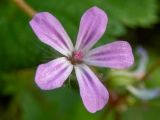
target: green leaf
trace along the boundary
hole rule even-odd
[[[107,0],[106,9],[108,8],[112,15],[114,16],[124,24],[130,26],[148,26],[156,22],[157,18],[156,13],[157,15],[157,1],[155,0],[123,0]]]
[[[35,36],[34,35],[34,34],[29,26],[29,17],[28,17],[17,9],[15,5],[11,2],[5,2],[5,7],[1,6],[4,8],[2,12],[1,10],[0,13],[2,16],[0,19],[0,34],[1,38],[0,51],[0,71],[9,70],[11,70],[23,68],[27,68],[35,66],[39,63],[44,59],[43,57],[44,55],[53,57],[53,51],[51,55],[50,52]]]

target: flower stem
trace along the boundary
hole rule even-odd
[[[29,5],[23,0],[12,0],[16,5],[28,15],[31,17],[33,17],[35,15],[36,11]]]

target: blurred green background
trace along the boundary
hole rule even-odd
[[[160,114],[160,97],[150,101],[143,101],[136,98],[128,92],[116,93],[116,89],[124,89],[112,85],[107,87],[112,91],[122,99],[114,103],[110,102],[103,110],[93,114],[87,112],[82,103],[78,90],[76,80],[74,74],[70,78],[63,87],[55,90],[45,91],[40,90],[36,85],[34,81],[34,75],[36,68],[40,63],[44,63],[56,57],[57,53],[46,45],[42,44],[34,34],[29,25],[31,18],[24,12],[13,2],[15,0],[0,0],[0,120],[156,120],[160,119],[159,112]],[[149,75],[143,83],[147,88],[151,88],[160,87],[160,64],[157,64],[160,59],[160,0],[24,0],[37,11],[47,11],[51,13],[59,19],[70,36],[74,43],[75,41],[81,16],[89,8],[93,6],[98,6],[106,12],[109,18],[107,30],[97,45],[101,45],[119,39],[126,40],[131,43],[134,53],[135,53],[137,46],[143,46],[149,54],[149,60],[146,71],[150,70]],[[103,79],[107,79],[110,74],[110,69],[102,69],[97,71],[103,74]],[[137,64],[139,58],[135,55],[135,67]],[[130,78],[123,77],[121,79],[128,79]],[[127,100],[122,100],[127,97]]]

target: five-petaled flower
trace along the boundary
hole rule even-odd
[[[40,40],[44,43],[50,46],[65,56],[53,60],[45,64],[39,65],[35,76],[35,82],[40,88],[44,90],[48,90],[58,88],[62,86],[65,81],[69,76],[74,68],[78,82],[80,90],[80,94],[84,105],[88,111],[93,113],[97,111],[102,109],[108,101],[109,95],[108,91],[103,85],[98,78],[93,72],[87,65],[93,66],[106,67],[117,69],[122,69],[130,67],[134,63],[134,59],[130,45],[124,41],[119,41],[104,45],[94,49],[91,49],[95,43],[99,40],[105,31],[107,24],[108,20],[107,16],[104,11],[96,7],[92,7],[84,13],[82,17],[80,22],[80,26],[76,43],[74,48],[73,45],[69,37],[60,23],[56,18],[49,13],[45,12],[37,13],[30,22],[31,27]]]

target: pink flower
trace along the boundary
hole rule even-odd
[[[73,45],[69,37],[60,23],[54,16],[47,12],[43,12],[36,14],[30,22],[31,27],[39,39],[46,44],[49,45],[56,50],[61,53],[65,57],[60,57],[45,64],[39,65],[35,76],[35,82],[40,88],[44,90],[48,90],[58,88],[62,86],[65,81],[69,76],[74,68],[78,82],[80,90],[80,94],[84,105],[88,111],[93,113],[97,111],[102,109],[108,101],[109,95],[108,91],[103,85],[98,78],[93,72],[87,65],[103,67],[107,67],[117,69],[122,69],[130,67],[134,63],[134,59],[130,45],[124,41],[119,41],[104,45],[94,49],[91,49],[94,44],[99,40],[105,31],[107,24],[108,20],[107,16],[104,11],[96,7],[92,7],[84,13],[81,19],[77,40],[75,47]]]

